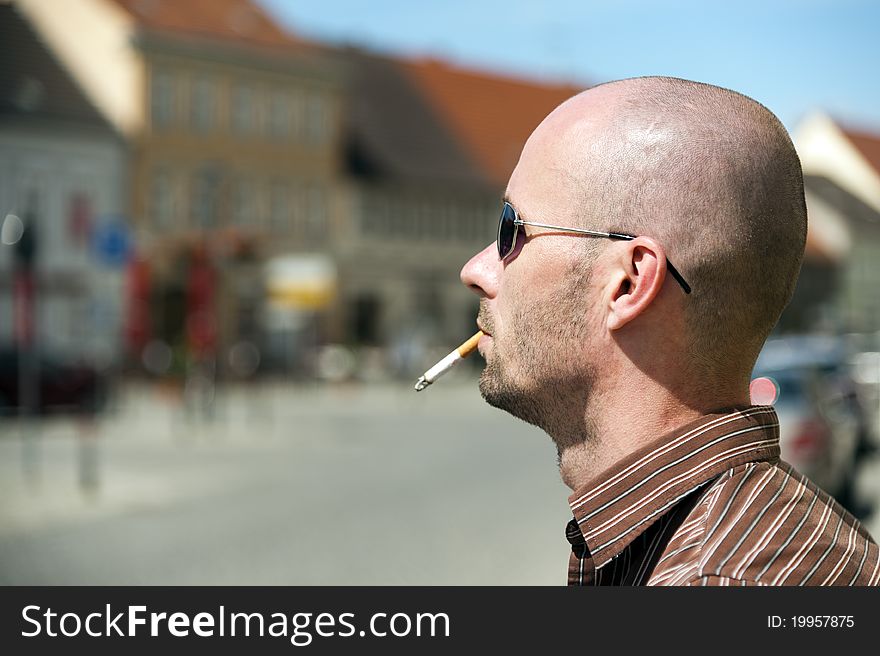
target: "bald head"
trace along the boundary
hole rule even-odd
[[[600,85],[569,100],[547,117],[526,147],[552,150],[559,165],[558,192],[567,200],[572,224],[654,237],[694,289],[684,303],[691,363],[706,378],[748,375],[762,345],[792,295],[802,259],[806,237],[806,212],[800,163],[787,132],[775,116],[762,105],[738,93],[713,86],[672,78],[639,78]]]

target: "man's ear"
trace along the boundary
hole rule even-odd
[[[623,243],[619,256],[612,264],[613,282],[608,300],[607,327],[610,331],[618,330],[645,312],[660,292],[664,283],[667,271],[665,251],[659,244],[649,237],[638,237],[633,240]]]

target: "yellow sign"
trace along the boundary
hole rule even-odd
[[[329,257],[324,255],[288,255],[274,258],[267,263],[265,271],[267,291],[270,302],[274,305],[291,309],[314,310],[327,306],[334,299],[336,292],[336,266]]]
[[[332,301],[335,295],[335,288],[329,287],[305,287],[289,286],[285,287],[269,288],[269,299],[273,304],[300,309],[318,309],[327,305]]]

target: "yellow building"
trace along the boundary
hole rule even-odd
[[[280,28],[251,0],[222,0],[178,2],[167,0],[20,0],[20,7],[63,61],[94,103],[125,137],[129,148],[130,219],[138,254],[150,268],[150,333],[175,347],[186,343],[187,306],[191,304],[190,260],[194,250],[206,254],[217,284],[212,294],[220,346],[227,347],[240,339],[256,339],[266,294],[261,263],[277,254],[327,252],[342,209],[338,190],[343,88],[342,70],[319,47],[294,38]]]

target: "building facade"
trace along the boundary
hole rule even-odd
[[[579,90],[573,86],[543,84],[449,66],[435,61],[411,61],[309,43],[280,29],[252,0],[175,1],[159,0],[16,0],[18,6],[105,118],[123,138],[127,149],[127,215],[134,243],[125,334],[133,360],[157,342],[174,352],[178,365],[187,353],[210,351],[223,368],[235,347],[245,343],[259,349],[264,365],[288,369],[306,366],[309,352],[321,344],[340,344],[384,353],[384,365],[408,376],[424,365],[431,349],[446,351],[476,331],[477,298],[458,281],[462,264],[494,239],[501,196],[526,138],[549,111]]]
[[[875,333],[880,330],[880,295],[874,293],[880,283],[880,184],[880,135],[843,126],[824,114],[818,113],[807,118],[795,131],[794,140],[804,171],[809,223],[807,253],[800,286],[803,291],[799,300],[812,299],[809,325],[840,332]]]
[[[388,349],[394,368],[404,376],[419,372],[431,358],[426,351],[446,352],[475,332],[478,298],[459,281],[459,272],[468,259],[494,241],[503,192],[527,137],[547,113],[578,90],[564,85],[551,86],[450,66],[439,62],[395,59],[350,49],[340,54],[349,68],[349,108],[345,148],[345,173],[350,204],[335,250],[339,263],[348,339],[356,343],[378,344]]]
[[[341,210],[339,183],[343,75],[319,47],[304,43],[281,30],[256,4],[246,0],[219,0],[210,3],[122,0],[72,0],[60,6],[50,0],[20,0],[22,11],[61,58],[101,112],[124,138],[129,152],[126,213],[134,239],[139,298],[129,298],[129,305],[147,305],[130,313],[128,331],[130,357],[136,361],[145,345],[158,340],[174,351],[176,363],[193,350],[212,349],[222,367],[230,347],[243,340],[258,341],[279,322],[265,319],[276,314],[303,314],[298,307],[272,308],[266,297],[263,263],[277,255],[327,253]]]
[[[194,248],[207,252],[216,280],[214,315],[219,349],[227,350],[240,341],[261,342],[264,352],[280,339],[297,339],[285,327],[285,315],[313,314],[309,308],[286,307],[267,298],[263,264],[277,256],[328,254],[343,209],[338,178],[342,112],[341,73],[315,55],[293,46],[276,51],[224,42],[197,42],[162,33],[144,32],[137,41],[145,63],[145,129],[133,138],[135,157],[132,200],[140,244],[154,267],[153,317],[156,336],[170,344],[185,342],[187,282]],[[265,356],[285,359],[287,348]]]
[[[121,137],[101,115],[14,5],[0,5],[0,47],[5,65],[0,73],[0,86],[5,90],[0,102],[0,221],[4,226],[4,244],[0,245],[0,344],[7,346],[15,342],[19,309],[14,307],[16,254],[20,237],[17,225],[35,234],[34,276],[35,312],[34,332],[40,349],[63,359],[81,358],[110,366],[119,353],[124,310],[123,293],[124,275],[118,254],[107,250],[106,236],[116,234],[124,238],[124,214],[127,204],[127,150]]]

